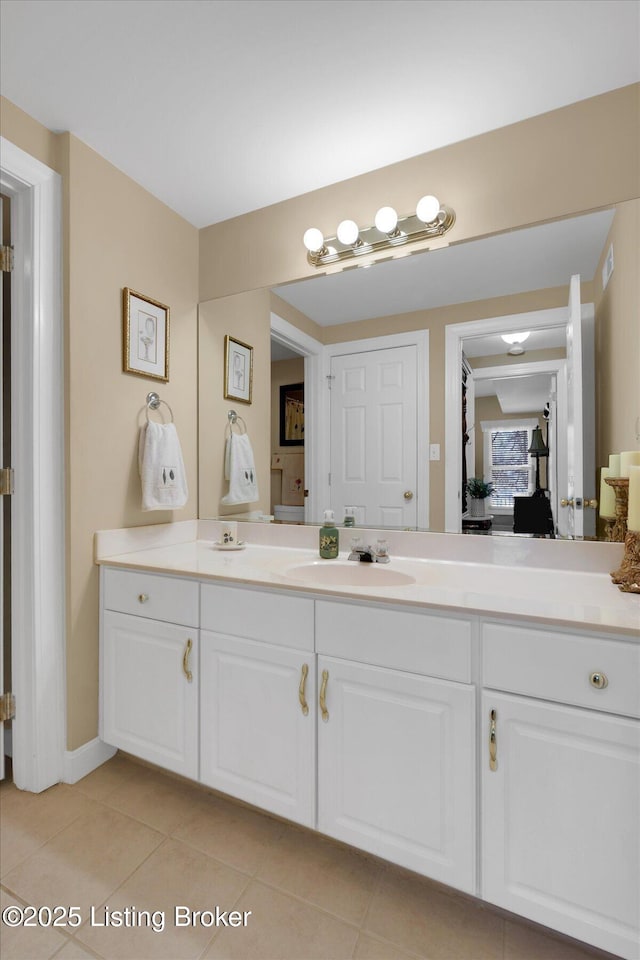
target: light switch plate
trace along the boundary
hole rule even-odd
[[[440,461],[440,444],[436,443],[430,444],[429,451],[429,457],[430,461]]]

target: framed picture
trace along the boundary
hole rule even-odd
[[[279,406],[280,418],[280,446],[304,446],[304,382],[280,386],[280,402]]]
[[[253,348],[227,335],[225,341],[224,398],[233,399],[250,404],[252,402]]]
[[[165,381],[169,381],[169,323],[170,311],[168,306],[125,287],[123,291],[123,372]]]

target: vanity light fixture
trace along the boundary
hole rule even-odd
[[[525,353],[522,343],[530,336],[530,332],[521,332],[516,334],[500,335],[504,342],[510,344],[510,349],[507,351],[508,355],[517,356],[521,355]]]
[[[441,204],[434,196],[428,195],[419,200],[414,214],[399,218],[395,209],[389,206],[381,207],[376,213],[373,226],[361,228],[352,220],[342,220],[336,231],[336,236],[326,240],[320,230],[312,227],[305,232],[303,242],[308,252],[308,261],[315,266],[321,266],[419,240],[442,237],[455,223],[455,214],[453,210]]]

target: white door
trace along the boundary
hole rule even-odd
[[[416,527],[418,512],[417,448],[417,347],[410,345],[332,357],[331,365],[331,445],[330,449],[331,503],[338,521],[342,520],[345,506],[354,507],[357,526]]]
[[[311,653],[228,636],[203,630],[201,634],[201,780],[207,785],[306,826],[315,827],[315,655]]]
[[[318,829],[333,837],[459,889],[475,893],[475,808],[474,687],[322,656],[318,658],[318,675],[322,698],[318,729]]]
[[[580,297],[580,275],[573,275],[570,281],[568,313],[566,329],[566,350],[567,354],[565,406],[566,434],[566,457],[559,461],[558,492],[560,498],[569,501],[566,507],[560,506],[558,513],[558,535],[572,537],[595,536],[595,510],[584,507],[584,500],[595,498],[595,390],[594,367],[594,336],[593,317],[582,317]]]
[[[189,778],[198,779],[198,631],[191,628],[109,611],[104,614],[102,640],[102,704],[101,739],[134,755]]]
[[[640,898],[639,870],[640,830],[640,723],[615,716],[488,691],[483,694],[482,727],[482,895],[485,900],[625,958],[638,958]],[[490,735],[491,711],[495,711],[495,769],[490,769]]]

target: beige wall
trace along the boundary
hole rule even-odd
[[[2,105],[2,135],[61,173],[63,182],[66,462],[67,652],[67,747],[72,751],[98,734],[98,569],[93,562],[93,533],[98,529],[189,519],[197,517],[197,345],[198,231],[70,134],[54,135],[5,101]],[[183,511],[142,513],[140,506],[140,487],[136,463],[136,444],[146,392],[155,388],[172,407],[179,432],[190,489],[190,500]],[[122,287],[129,286],[170,306],[170,380],[168,384],[122,373]]]
[[[93,565],[92,540],[94,530],[196,518],[197,514],[197,263],[198,231],[74,137],[68,137],[69,159],[67,222],[69,229],[67,343],[68,425],[68,640],[67,645],[68,749],[74,749],[97,735],[98,647],[98,569]],[[148,390],[155,390],[172,408],[181,443],[190,491],[189,501],[183,510],[142,513],[140,482],[137,469],[137,437]],[[170,306],[170,379],[167,384],[122,372],[121,293],[125,285]]]
[[[1,135],[41,162],[61,174],[60,138],[5,98],[0,96],[0,131]]]
[[[608,454],[640,448],[640,324],[640,200],[619,204],[595,277],[596,331],[596,361],[599,372],[596,402],[597,466],[608,465]],[[604,292],[602,288],[602,268],[611,242],[614,247],[614,271]]]
[[[422,194],[433,193],[456,211],[457,221],[447,237],[452,243],[576,213],[639,196],[640,164],[638,126],[640,111],[640,84],[635,84],[433,151],[209,227],[201,231],[200,260],[200,300],[204,300],[315,275],[319,272],[308,264],[302,241],[303,232],[313,224],[328,236],[335,235],[336,225],[347,215],[362,225],[371,223],[376,209],[384,203],[392,205],[403,215],[411,211]]]
[[[245,294],[202,303],[199,308],[200,323],[199,366],[200,417],[199,430],[200,516],[204,518],[258,510],[268,514],[270,503],[270,445],[271,441],[270,382],[271,372],[270,349],[270,296],[268,291],[255,291]],[[229,409],[234,409],[245,421],[252,445],[259,484],[259,502],[222,508],[220,501],[229,488],[224,476],[225,429]],[[253,346],[253,402],[249,404],[224,398],[223,383],[225,334]]]
[[[271,363],[271,452],[288,454],[303,452],[304,447],[280,446],[280,387],[287,384],[304,382],[304,358],[294,358]],[[271,494],[270,513],[273,513],[273,506],[282,502],[281,496],[282,486],[282,470],[271,470]]]

